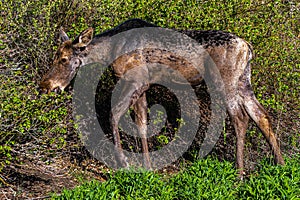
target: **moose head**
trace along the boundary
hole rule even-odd
[[[92,41],[93,35],[93,28],[89,28],[79,34],[72,42],[65,32],[60,28],[59,39],[61,43],[55,55],[53,62],[52,67],[47,74],[43,77],[41,82],[40,82],[39,86],[41,93],[49,93],[52,91],[58,92],[59,91],[63,91],[71,82],[80,66],[84,64],[83,63],[80,55],[84,52],[89,43]]]

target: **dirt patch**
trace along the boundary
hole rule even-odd
[[[106,178],[103,173],[108,169],[102,164],[92,158],[89,157],[88,153],[77,151],[72,152],[64,150],[64,152],[53,158],[49,158],[46,160],[41,160],[41,156],[36,156],[29,154],[16,155],[23,162],[15,162],[4,168],[1,177],[2,186],[0,189],[0,199],[46,199],[51,197],[51,193],[59,193],[64,189],[70,189],[75,187],[84,181],[94,179],[105,182]],[[81,158],[75,155],[82,152]]]

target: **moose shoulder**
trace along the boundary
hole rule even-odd
[[[203,31],[185,30],[180,32],[197,41],[208,53],[217,66],[224,83],[226,104],[226,108],[236,133],[236,160],[240,175],[242,176],[244,172],[243,155],[246,131],[248,124],[249,118],[253,119],[264,135],[274,154],[276,163],[281,164],[285,164],[274,133],[271,127],[271,122],[268,114],[256,98],[253,93],[250,81],[251,70],[250,69],[250,61],[252,57],[252,48],[246,41],[230,33],[219,31]],[[71,41],[63,30],[60,31],[60,40],[62,42],[57,51],[53,62],[53,66],[47,74],[42,79],[39,86],[42,92],[47,93],[52,91],[63,90],[68,86],[79,68],[92,62],[96,62],[102,55],[95,55],[95,49],[100,49],[103,40],[122,32],[138,28],[147,27],[157,27],[154,25],[139,19],[133,19],[125,22],[115,28],[98,35],[93,38],[93,29],[90,28],[82,32],[78,37]],[[144,155],[144,163],[146,168],[151,168],[151,160],[149,156],[147,140],[147,111],[146,92],[149,88],[150,83],[145,82],[141,83],[137,79],[130,89],[128,95],[117,104],[117,107],[112,108],[114,115],[111,116],[111,126],[114,137],[114,145],[118,152],[117,159],[122,166],[127,166],[128,164],[122,149],[118,127],[119,119],[127,110],[131,106],[133,106],[137,117],[136,122],[141,136]],[[142,50],[137,54],[134,53],[122,56],[114,61],[112,65],[115,75],[121,77],[128,71],[141,63],[154,61],[167,65],[172,65],[174,69],[180,71],[191,84],[196,85],[200,82],[201,78],[197,71],[193,70],[189,67],[189,63],[181,62],[177,62],[181,58],[176,58],[174,62],[170,63],[170,54],[163,52]]]

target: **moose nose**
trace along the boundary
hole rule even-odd
[[[39,93],[39,96],[43,94],[47,94],[48,93],[48,89],[44,88],[40,88],[40,87],[37,89]]]
[[[51,91],[51,90],[50,90],[46,88],[38,88],[39,96],[43,94],[49,94]],[[62,90],[58,87],[57,87],[52,90],[53,92],[58,93],[56,94],[61,94]]]
[[[56,89],[55,87],[53,91],[58,94],[61,94],[62,90],[61,91],[60,87],[56,87]]]

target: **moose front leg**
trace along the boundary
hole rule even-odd
[[[128,167],[128,163],[121,144],[120,133],[119,134],[118,126],[120,119],[125,112],[129,109],[129,107],[136,104],[140,97],[149,87],[147,84],[145,85],[141,83],[137,82],[132,82],[130,83],[126,83],[124,88],[121,93],[119,100],[114,106],[113,104],[111,115],[111,124],[113,135],[116,153],[116,156],[118,164],[122,167]],[[146,97],[141,97],[144,98]]]
[[[137,101],[134,105],[135,118],[135,122],[138,128],[139,133],[141,138],[142,144],[143,155],[144,161],[144,167],[148,168],[146,169],[151,169],[150,157],[149,155],[147,139],[147,104],[146,93],[144,92]]]
[[[115,150],[118,166],[116,167],[120,167],[119,166],[127,168],[128,166],[127,158],[126,157],[123,151],[121,141],[119,132],[118,127],[119,122],[121,117],[126,111],[129,107],[130,104],[125,104],[128,102],[119,102],[119,104],[112,108],[111,119],[111,123],[113,138],[114,140]]]

